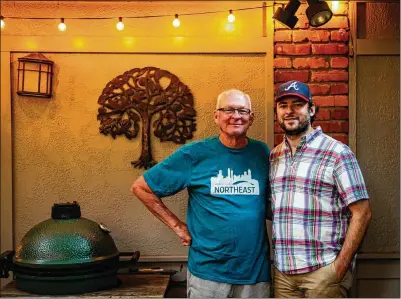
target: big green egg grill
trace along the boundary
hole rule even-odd
[[[13,271],[17,289],[31,293],[51,295],[76,294],[96,291],[116,287],[118,284],[117,271],[121,267],[120,254],[107,228],[103,225],[82,217],[80,207],[77,202],[69,203],[53,204],[51,218],[38,224],[28,231],[19,244],[14,252],[3,253],[0,262],[0,277],[7,277],[8,273],[5,264]],[[137,262],[140,253],[138,251],[136,260],[130,261],[130,265]]]

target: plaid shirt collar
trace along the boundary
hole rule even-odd
[[[302,137],[298,145],[298,149],[299,148],[303,147],[304,144],[309,144],[313,142],[317,137],[323,134],[322,130],[320,126],[318,126],[310,133],[303,136]],[[288,150],[290,150],[290,148],[287,137],[285,134],[283,139],[285,147]]]

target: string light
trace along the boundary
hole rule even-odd
[[[233,23],[235,21],[235,17],[232,11],[233,10],[229,10],[229,14],[227,18],[228,18],[228,22]]]
[[[59,25],[58,26],[59,31],[63,32],[65,31],[67,27],[65,23],[64,22],[64,18],[61,18],[61,21]]]
[[[1,29],[5,28],[5,23],[4,18],[8,19],[31,20],[55,20],[60,19],[59,17],[28,17],[6,16],[7,17],[0,16],[1,22]],[[171,17],[171,14],[161,14],[157,15],[135,16],[125,16],[124,19],[141,19],[158,18]],[[71,17],[67,18],[67,19],[78,20],[107,20],[116,19],[117,17]],[[222,13],[228,10],[217,10],[215,11],[209,11],[189,13],[183,13],[180,15],[190,16],[201,15]],[[269,7],[273,7],[273,5],[265,5],[263,6],[248,7],[235,9],[237,11],[241,11],[252,10]],[[61,31],[66,31],[67,27],[64,21],[66,18],[62,18],[57,28]],[[119,21],[116,25],[117,30],[123,30],[125,26],[122,22],[122,17],[119,17],[118,16]],[[175,13],[175,18],[173,21],[173,27],[180,27],[180,21],[178,17],[179,15]],[[235,21],[235,17],[232,10],[229,10],[229,14],[228,19],[229,23],[233,23]],[[337,1],[331,1],[334,2],[339,2]]]
[[[172,24],[173,24],[174,27],[178,28],[180,25],[180,21],[178,17],[178,14],[175,14],[175,19],[174,19]]]
[[[116,25],[117,30],[122,31],[124,28],[125,27],[123,22],[122,21],[122,17],[119,17],[119,21]]]

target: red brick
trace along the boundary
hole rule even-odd
[[[284,132],[276,120],[274,123],[274,132],[277,133],[284,133]]]
[[[345,29],[349,27],[348,20],[347,16],[333,16],[331,20],[327,23],[325,25],[318,27],[321,29],[337,29],[341,28]]]
[[[331,41],[336,41],[340,42],[343,41],[345,42],[349,40],[349,33],[343,29],[341,29],[337,31],[332,31],[331,34],[331,38],[330,36]]]
[[[347,145],[348,145],[348,135],[346,134],[328,134],[328,135],[337,140]]]
[[[278,89],[281,84],[282,83],[275,83],[274,86],[274,91],[275,95]]]
[[[297,15],[297,16],[299,19],[295,26],[295,29],[305,29],[309,28],[309,21],[306,16],[307,15]]]
[[[327,68],[329,67],[329,63],[324,58],[310,57],[308,58],[295,58],[293,61],[293,67],[296,69],[304,69],[313,68],[311,69],[318,68]]]
[[[281,57],[279,58],[275,58],[274,61],[274,68],[291,68],[292,66],[292,60],[289,58],[285,57]]]
[[[273,18],[274,28],[276,30],[277,30],[292,29],[284,25],[278,21],[274,19]],[[275,11],[278,9],[273,10]]]
[[[276,146],[280,144],[283,140],[284,134],[275,134],[274,137],[274,146]]]
[[[309,79],[309,71],[304,71],[306,70],[300,71],[288,71],[276,70],[275,73],[275,82],[284,82],[292,80],[297,80],[303,82],[307,82]]]
[[[316,115],[316,120],[330,120],[331,118],[331,114],[330,109],[322,108],[320,109],[319,107],[319,110],[317,114]]]
[[[348,129],[349,123],[346,121],[315,121],[313,124],[314,127],[320,126],[323,132],[328,133],[348,133]]]
[[[278,30],[274,32],[274,41],[277,42],[291,42],[292,38],[292,31],[290,30]]]
[[[320,126],[323,132],[330,132],[330,123],[326,121],[316,121],[313,123],[313,127],[316,127]]]
[[[326,84],[308,84],[312,95],[325,95],[329,94],[330,90],[330,85]]]
[[[311,81],[314,82],[325,82],[336,81],[334,82],[344,81],[348,82],[348,72],[344,70],[333,70],[329,71],[314,71],[312,72]]]
[[[348,68],[348,57],[334,57],[330,59],[330,64],[332,68]]]
[[[331,121],[329,127],[329,131],[327,132],[340,133],[348,133],[349,129],[349,123],[346,121]]]
[[[314,42],[329,42],[330,32],[325,30],[299,30],[297,31],[293,31],[293,42],[305,42],[309,41]]]
[[[306,10],[308,7],[308,5],[304,3],[305,4],[301,4],[297,11],[296,16],[298,17],[306,14]]]
[[[348,120],[349,118],[349,113],[348,108],[335,108],[331,110],[331,119],[336,120]]]
[[[332,84],[331,87],[331,94],[334,95],[344,94],[348,94],[348,84],[343,83],[339,83],[337,84]]]
[[[316,44],[312,45],[312,53],[315,54],[321,55],[340,54],[348,54],[349,49],[348,46],[349,45],[336,43],[333,43],[329,44]]]
[[[334,96],[334,106],[348,106],[348,96],[341,95],[338,95]]]
[[[309,31],[307,30],[303,30],[295,31],[294,29],[293,34],[293,42],[305,42],[309,41]]]
[[[311,51],[310,45],[306,44],[296,44],[298,45],[290,44],[276,44],[275,47],[275,54],[288,55],[310,55]]]
[[[314,97],[313,98],[314,103],[315,102],[317,106],[321,107],[325,107],[334,106],[334,96],[316,96]]]

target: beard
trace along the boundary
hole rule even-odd
[[[278,119],[278,122],[280,126],[284,131],[286,135],[293,136],[297,136],[301,135],[308,130],[309,126],[311,125],[310,120],[310,116],[309,114],[303,119],[299,119],[299,123],[297,127],[293,128],[287,128],[283,119]]]

